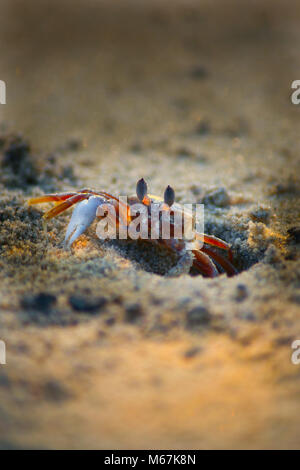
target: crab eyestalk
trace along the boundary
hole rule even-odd
[[[142,178],[137,182],[136,189],[137,196],[140,202],[143,202],[144,199],[147,194],[147,185],[144,179]]]
[[[170,207],[172,206],[175,201],[175,193],[174,189],[170,186],[168,185],[164,193],[164,200],[165,204],[166,204]]]

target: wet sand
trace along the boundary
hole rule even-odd
[[[300,107],[291,104],[291,82],[299,78],[298,57],[300,9],[296,1],[233,2],[185,1],[126,2],[92,1],[1,1],[0,25],[0,77],[7,85],[7,105],[0,105],[1,146],[0,165],[0,339],[6,342],[8,364],[0,366],[0,448],[299,448],[299,409],[300,366],[291,364],[291,343],[300,338],[299,185],[299,139]],[[165,252],[141,243],[102,242],[96,237],[94,224],[67,252],[62,246],[70,212],[50,221],[45,235],[41,218],[46,206],[27,206],[27,198],[44,193],[91,187],[123,195],[134,194],[137,179],[145,177],[152,193],[162,195],[168,183],[176,189],[176,201],[205,203],[206,231],[231,243],[239,275],[212,279],[184,274],[169,278],[165,273],[177,261]]]

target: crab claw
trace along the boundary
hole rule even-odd
[[[102,198],[98,196],[92,196],[88,199],[84,200],[77,205],[74,210],[69,224],[66,233],[64,241],[64,245],[66,248],[70,248],[74,241],[89,227],[96,217],[96,213],[98,206],[104,202]]]

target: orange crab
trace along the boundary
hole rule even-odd
[[[104,191],[96,191],[89,189],[84,189],[74,192],[50,194],[28,200],[29,205],[41,203],[52,202],[57,204],[43,216],[45,220],[51,219],[77,203],[66,231],[64,244],[69,247],[89,227],[96,217],[103,218],[103,207],[109,204],[114,208],[116,218],[115,222],[118,235],[121,227],[128,226],[137,217],[132,207],[137,203],[141,204],[146,211],[149,228],[152,220],[151,215],[156,209],[161,213],[168,212],[174,216],[170,218],[170,238],[166,239],[161,236],[161,230],[159,230],[159,236],[155,238],[148,237],[146,241],[164,246],[168,249],[177,252],[181,258],[188,250],[193,254],[192,267],[206,277],[215,277],[224,272],[231,276],[237,273],[232,261],[232,251],[228,244],[215,236],[194,232],[192,240],[187,241],[184,235],[180,238],[173,236],[176,232],[175,220],[183,220],[183,207],[175,203],[175,192],[170,186],[166,187],[163,198],[147,194],[147,183],[142,178],[136,185],[136,195],[128,198],[126,203],[120,198],[114,196]],[[208,246],[212,246],[227,252],[227,258]]]

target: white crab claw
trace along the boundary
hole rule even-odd
[[[64,241],[64,245],[66,248],[70,248],[72,244],[92,223],[96,216],[97,207],[101,204],[103,204],[103,199],[96,196],[92,196],[88,199],[84,200],[77,205],[74,210],[69,224],[67,228],[65,237]]]

